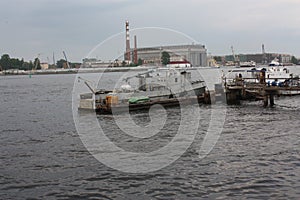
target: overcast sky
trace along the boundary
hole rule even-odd
[[[52,63],[52,55],[54,51],[56,59],[62,58],[62,51],[66,51],[69,61],[81,61],[98,44],[111,36],[124,31],[125,20],[130,20],[130,29],[146,27],[159,27],[176,30],[189,36],[206,47],[209,53],[217,55],[231,54],[231,44],[237,53],[260,53],[263,42],[267,52],[273,52],[290,53],[300,58],[300,0],[167,0],[37,0],[0,0],[1,35],[0,40],[0,54],[8,53],[12,57],[23,58],[27,60],[33,60],[40,52],[42,61],[47,61],[47,56]],[[121,41],[123,48],[126,41]],[[117,49],[118,54],[124,49]],[[139,35],[139,41],[144,35]],[[178,43],[175,38],[174,44]]]

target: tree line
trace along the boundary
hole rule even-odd
[[[0,62],[0,71],[2,71],[10,69],[29,70],[37,69],[41,69],[41,62],[40,62],[39,58],[35,58],[33,62],[31,60],[29,61],[24,61],[24,59],[12,58],[7,54],[3,54],[1,57]],[[67,67],[66,60],[62,59],[61,59],[57,61],[55,65],[49,65],[49,68],[65,68]],[[77,66],[81,64],[79,63],[74,63],[68,62],[70,67],[72,68],[79,67]]]

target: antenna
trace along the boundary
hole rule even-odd
[[[55,58],[54,51],[53,54],[53,65],[56,66]]]

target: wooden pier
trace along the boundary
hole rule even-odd
[[[230,80],[225,80],[224,83],[227,104],[232,105],[236,105],[240,104],[242,100],[262,100],[264,107],[271,106],[271,107],[275,105],[274,98],[275,96],[300,95],[300,84],[294,85],[286,85],[276,86],[268,85],[263,77],[259,82],[254,82],[255,78],[244,78],[238,77]],[[297,81],[299,82],[299,78]]]

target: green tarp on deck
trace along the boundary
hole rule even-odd
[[[128,101],[129,103],[134,104],[139,103],[146,102],[150,100],[150,98],[145,96],[140,96],[142,97],[131,97]]]

